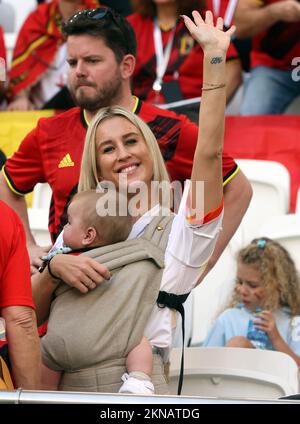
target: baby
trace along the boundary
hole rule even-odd
[[[43,257],[45,265],[56,253],[66,253],[74,251],[89,249],[112,244],[123,241],[127,239],[132,228],[133,222],[130,215],[123,216],[119,215],[119,204],[117,199],[115,216],[100,216],[97,212],[97,203],[103,195],[92,190],[79,193],[74,196],[68,208],[68,221],[64,228],[63,235],[64,247],[56,250],[51,250],[48,256]],[[126,366],[128,374],[124,374],[122,378],[124,382],[119,391],[121,393],[146,394],[150,395],[154,393],[154,387],[151,381],[152,367],[152,347],[144,336],[141,341],[128,355],[126,359]],[[42,384],[44,390],[57,390],[59,385],[60,377],[60,373],[42,365]]]

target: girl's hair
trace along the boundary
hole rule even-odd
[[[294,263],[290,255],[285,248],[275,241],[265,237],[263,238],[255,239],[247,246],[239,251],[237,258],[239,263],[255,267],[260,272],[261,280],[266,291],[266,301],[264,306],[266,309],[275,310],[286,305],[290,308],[292,316],[300,313],[300,283],[299,276]],[[234,294],[233,304],[238,304],[237,293]]]
[[[99,125],[105,120],[111,119],[117,116],[125,118],[133,124],[141,133],[145,141],[149,151],[149,154],[153,161],[153,180],[158,182],[169,181],[168,173],[156,139],[150,128],[135,114],[122,107],[115,106],[113,107],[101,108],[90,124],[85,138],[85,142],[82,159],[78,191],[82,191],[96,189],[99,182],[98,176],[102,171],[97,169],[97,147],[96,132]]]
[[[191,15],[193,10],[201,11],[205,10],[206,3],[205,0],[176,0],[178,16],[183,14],[187,15]],[[132,7],[134,12],[139,13],[146,17],[150,17],[154,18],[156,15],[156,6],[154,1],[150,0],[131,0]]]

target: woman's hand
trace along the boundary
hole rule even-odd
[[[204,52],[207,50],[216,50],[224,52],[227,52],[230,42],[230,38],[235,30],[235,25],[226,31],[223,30],[223,19],[219,16],[217,20],[216,26],[214,26],[213,15],[211,11],[206,11],[205,22],[202,18],[199,12],[193,10],[192,14],[194,19],[194,22],[188,17],[186,15],[182,15],[186,26],[193,38],[201,45]]]
[[[94,288],[105,280],[109,280],[111,275],[107,267],[97,262],[93,259],[82,255],[78,256],[59,254],[52,258],[50,266],[51,266],[51,273],[68,285],[77,289],[82,293],[86,293]]]
[[[41,246],[34,244],[27,244],[27,248],[29,256],[30,262],[30,267],[31,275],[33,275],[38,272],[38,268],[42,265],[43,261],[42,261],[41,257],[47,254],[52,246],[53,245],[45,246]]]
[[[256,321],[255,319],[254,324],[256,328],[264,331],[268,334],[269,338],[272,343],[276,342],[279,338],[281,338],[280,334],[277,328],[275,320],[271,312],[267,310],[265,310],[255,315],[259,320]]]

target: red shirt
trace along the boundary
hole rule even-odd
[[[207,10],[211,10],[213,13],[215,18],[219,17],[219,16],[223,18],[224,20],[224,25],[228,27],[232,25],[232,21],[237,4],[238,0],[206,0],[206,6]]]
[[[2,27],[0,25],[0,58],[2,58],[6,60],[6,52],[4,40],[4,35]]]
[[[26,247],[26,239],[23,225],[15,212],[3,202],[0,200],[0,290],[0,308],[11,306],[16,306],[20,305],[27,306],[34,308],[32,297],[30,275],[30,270],[29,259]]]
[[[292,23],[278,22],[266,31],[263,32],[254,37],[252,41],[251,60],[251,68],[261,65],[283,70],[289,70],[293,68],[292,62],[293,58],[300,56],[300,26],[299,22]],[[262,6],[264,6],[283,0],[264,0]]]
[[[18,194],[25,194],[31,191],[38,182],[48,182],[53,192],[50,208],[49,221],[49,230],[54,241],[66,222],[66,214],[68,203],[77,190],[84,141],[87,126],[80,109],[76,107],[54,117],[40,119],[36,128],[28,134],[22,142],[18,150],[12,157],[8,159],[3,170],[4,175],[11,189]],[[184,180],[190,178],[195,147],[197,142],[198,127],[187,119],[185,115],[177,115],[170,111],[164,110],[138,100],[135,111],[150,127],[157,139],[172,180]],[[237,171],[237,166],[231,157],[223,154],[223,169],[224,183]]]
[[[193,98],[201,96],[202,90],[203,71],[202,67],[203,61],[203,51],[199,44],[195,42],[184,25],[183,21],[180,20],[176,27],[171,53],[163,81],[168,82],[178,80],[180,89],[183,99]],[[137,40],[137,52],[136,65],[133,78],[133,88],[134,94],[144,100],[156,103],[165,103],[164,96],[161,91],[159,99],[152,87],[156,77],[156,57],[153,34],[154,30],[154,23],[152,18],[146,18],[136,12],[135,14],[126,17],[134,29]],[[233,45],[231,45],[227,54],[227,60],[237,59],[238,55]],[[163,46],[165,47],[170,37],[172,30],[165,31],[161,30]]]

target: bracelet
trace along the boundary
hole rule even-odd
[[[206,91],[213,90],[226,87],[226,84],[225,83],[219,84],[213,84],[203,83],[210,86],[211,87],[207,88],[202,87],[202,91]]]
[[[224,83],[217,84],[213,83],[211,83],[203,82],[203,85],[206,85],[211,87],[215,87],[220,85]],[[225,86],[225,83],[224,84]]]
[[[50,258],[47,264],[48,271],[51,277],[56,280],[60,280],[60,278],[54,275],[51,270],[50,265],[51,260],[56,256],[54,256]]]

